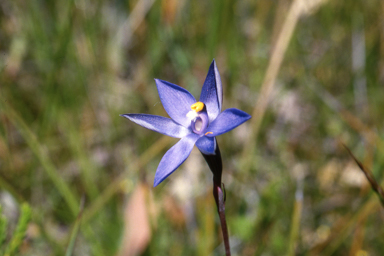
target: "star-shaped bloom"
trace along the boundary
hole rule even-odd
[[[144,127],[162,134],[181,139],[172,148],[168,150],[161,160],[158,167],[155,175],[154,186],[158,185],[178,168],[186,159],[190,154],[195,144],[201,152],[206,155],[214,155],[217,146],[215,137],[231,130],[240,125],[252,117],[248,114],[235,108],[226,109],[221,113],[222,101],[222,86],[220,76],[214,59],[211,64],[198,101],[186,90],[179,86],[159,79],[155,79],[160,99],[165,110],[171,118],[146,114],[128,114],[120,115]]]

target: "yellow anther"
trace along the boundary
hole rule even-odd
[[[199,111],[203,110],[204,106],[204,103],[200,102],[197,102],[191,105],[191,109],[195,111],[196,112],[201,112]]]
[[[206,132],[205,135],[212,134],[214,133],[211,132]]]

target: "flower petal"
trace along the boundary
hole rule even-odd
[[[172,119],[160,116],[145,114],[125,114],[120,116],[122,116],[146,128],[172,137],[181,138],[191,133],[192,132],[183,126],[176,123]]]
[[[158,90],[159,96],[164,108],[170,117],[176,122],[188,128],[191,122],[189,118],[186,117],[187,113],[191,110],[190,106],[196,102],[195,98],[186,90],[179,86],[159,79],[155,79]]]
[[[219,72],[216,65],[215,60],[213,60],[211,64],[205,81],[202,89],[199,101],[203,102],[206,106],[210,122],[211,122],[218,116],[221,111],[222,102],[223,94],[222,89],[222,85]]]
[[[209,155],[215,154],[216,144],[215,138],[213,137],[208,137],[204,136],[197,140],[196,145],[200,151],[204,154]]]
[[[221,134],[225,133],[231,130],[240,125],[251,118],[252,117],[248,114],[242,111],[235,108],[229,108],[231,109],[227,109],[221,113],[219,115],[209,126],[206,131],[206,136],[211,137],[217,136]]]
[[[154,183],[154,188],[158,185],[178,168],[186,159],[190,154],[196,141],[198,140],[200,136],[196,134],[192,133],[184,137],[170,149],[166,153],[161,160],[157,169],[155,176]]]

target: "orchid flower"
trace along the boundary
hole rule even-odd
[[[170,118],[160,116],[145,114],[126,114],[120,115],[146,128],[160,133],[166,135],[181,139],[172,148],[168,150],[159,163],[155,176],[154,183],[154,188],[158,185],[178,168],[187,158],[195,145],[203,153],[204,157],[217,154],[218,150],[215,137],[231,130],[240,125],[252,117],[248,114],[235,108],[230,108],[221,112],[223,97],[221,79],[214,59],[211,64],[198,101],[185,89],[177,85],[159,79],[155,79],[159,95],[164,108]]]

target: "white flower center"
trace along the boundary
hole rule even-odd
[[[186,116],[192,121],[193,121],[198,117],[198,113],[196,111],[192,110],[188,112]]]
[[[202,120],[200,119],[201,118],[197,119],[195,123],[195,127],[196,131],[201,131],[203,124]]]

